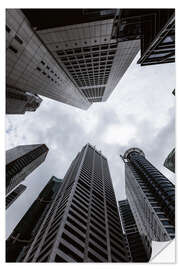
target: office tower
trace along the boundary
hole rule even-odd
[[[169,154],[166,159],[164,163],[164,166],[171,171],[175,173],[175,147]]]
[[[7,9],[6,13],[6,82],[7,88],[11,88],[13,91],[18,90],[23,92],[29,92],[33,94],[38,94],[49,98],[58,101],[83,109],[87,109],[90,105],[85,96],[79,91],[77,86],[71,79],[65,70],[58,63],[36,34],[33,28],[22,12],[17,9]]]
[[[48,210],[51,205],[52,200],[54,199],[62,184],[62,180],[57,178],[53,176],[46,185],[41,192],[37,198],[30,207],[22,218],[6,241],[6,262],[21,262],[26,253],[29,246],[32,242],[46,214]]]
[[[175,235],[175,186],[162,174],[146,159],[143,151],[137,148],[132,148],[126,151],[123,158],[125,163],[125,177],[126,193],[129,204],[137,224],[140,234],[147,235],[149,241],[167,241],[173,239]]]
[[[118,10],[114,9],[23,9],[24,14],[28,19],[37,35],[41,41],[56,61],[65,71],[76,86],[79,92],[84,96],[85,96],[89,103],[106,101],[123,76],[140,49],[140,40],[134,40],[117,43],[117,40],[112,38],[112,30],[115,16]],[[44,59],[44,65],[37,66],[41,69],[37,73],[41,74],[46,68],[48,64]]]
[[[27,92],[19,91],[19,90],[7,87],[6,92],[6,113],[9,114],[23,114],[27,111],[37,111],[35,110],[39,107],[42,100],[38,95]]]
[[[152,251],[151,242],[149,241],[148,240],[146,235],[140,235],[137,225],[130,207],[128,201],[129,200],[123,200],[118,202],[119,206],[120,217],[122,224],[123,230],[124,230],[127,237],[128,243],[129,246],[132,259],[132,262],[148,262],[150,259]]]
[[[49,150],[45,144],[38,144],[34,145],[22,145],[18,146],[6,151],[6,193],[8,193],[16,186],[21,182],[33,171],[44,161]]]
[[[175,9],[120,9],[118,13],[114,22],[113,31],[113,37],[117,39],[119,42],[127,40],[134,40],[141,39],[141,56],[139,60],[138,59],[138,64],[141,64],[142,66],[149,65],[175,62]]]
[[[123,234],[118,212],[116,201],[108,166],[107,159],[91,145],[87,143],[81,150],[71,164],[64,178],[62,186],[52,203],[50,208],[43,221],[24,259],[24,262],[125,262],[131,260],[126,238]]]
[[[17,187],[10,193],[6,196],[6,209],[10,207],[10,204],[11,206],[13,202],[24,192],[27,187],[24,185],[21,184]]]

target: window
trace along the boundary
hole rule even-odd
[[[170,225],[169,221],[167,220],[161,220],[162,224],[165,225]]]
[[[76,248],[83,253],[84,251],[84,247],[82,247],[79,243],[75,241],[67,235],[64,233],[62,235],[63,240],[64,239]]]
[[[81,224],[79,224],[69,217],[68,216],[67,221],[68,221],[74,226],[80,230],[80,231],[84,233],[87,231],[81,226],[79,225]]]
[[[23,44],[23,42],[16,34],[15,37],[16,42],[17,41],[21,44]]]
[[[166,218],[166,216],[162,214],[157,214],[157,216],[161,219],[162,218]]]
[[[11,30],[6,24],[6,31],[9,33]]]
[[[170,233],[175,233],[175,229],[173,228],[166,228],[167,232]]]
[[[55,260],[55,262],[66,262],[65,259],[64,259],[58,255],[56,255]]]
[[[59,245],[59,249],[61,250],[70,257],[74,259],[75,261],[79,262],[83,262],[83,259],[70,249],[63,244],[62,243]]]
[[[17,53],[19,51],[11,45],[10,44],[9,49],[15,53]]]
[[[94,262],[101,262],[101,260],[99,259],[94,255],[90,252],[88,252],[88,257]]]
[[[76,237],[83,242],[85,242],[85,238],[76,231],[71,227],[66,224],[65,227],[66,230]]]

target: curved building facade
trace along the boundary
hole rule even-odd
[[[135,218],[137,225],[141,234],[147,234],[149,240],[158,241],[167,241],[173,239],[175,236],[175,186],[161,173],[147,160],[144,153],[140,149],[136,148],[132,148],[124,153],[125,169],[126,193],[130,206]]]

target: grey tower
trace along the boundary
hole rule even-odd
[[[43,220],[43,219],[51,205],[52,200],[53,200],[62,184],[62,180],[57,178],[54,175],[48,182],[38,196],[31,206],[27,211],[8,238],[6,242],[6,262],[21,262],[26,253],[29,246],[32,242]]]
[[[140,234],[135,220],[129,204],[127,200],[123,200],[118,202],[119,206],[120,216],[122,223],[123,229],[125,232],[127,237],[128,243],[129,246],[132,259],[132,262],[147,262],[150,260],[152,251],[151,242],[149,241],[148,240],[146,235],[142,235]]]
[[[59,190],[33,241],[29,250],[24,258],[24,262],[125,262],[131,260],[126,238],[123,234],[120,221],[114,192],[108,166],[107,159],[91,145],[86,144],[73,161],[64,178],[63,184]]]
[[[29,92],[33,94],[37,94],[83,109],[87,109],[90,105],[85,96],[80,92],[75,84],[61,66],[57,62],[49,51],[42,42],[34,31],[34,29],[21,11],[14,9],[6,9],[6,49],[7,47],[6,56],[6,80],[7,88],[11,87],[11,90],[18,90],[23,92]]]
[[[132,148],[126,151],[123,158],[125,162],[125,176],[126,194],[140,233],[148,236],[149,241],[167,241],[173,239],[175,235],[175,188],[173,184],[150,163],[145,157],[144,152],[137,148]]]
[[[9,114],[23,114],[27,111],[37,111],[35,110],[39,107],[42,100],[38,95],[29,93],[30,92],[25,92],[15,89],[7,87],[6,92],[6,113]]]
[[[24,26],[30,34],[28,39],[27,34],[21,31],[20,25],[16,34],[23,42],[27,40],[27,45],[33,47],[37,44],[42,47],[37,49],[39,53],[34,53],[34,59],[22,75],[22,79],[26,79],[29,91],[43,95],[82,108],[88,108],[92,102],[97,102],[106,101],[128,68],[140,49],[140,40],[129,40],[122,42],[118,42],[112,35],[114,19],[118,10],[114,9],[27,9],[23,9],[23,14],[19,10],[15,12],[8,10],[8,15],[12,16],[11,20],[7,21],[9,28],[14,30],[12,25],[10,25],[12,18],[18,16],[18,20],[23,21]],[[13,74],[9,74],[8,78],[12,86],[14,84],[22,90],[21,82],[11,80],[15,72],[20,72],[16,64]],[[17,50],[16,56],[20,53],[16,44],[17,40],[14,38],[13,42],[8,49],[8,56],[15,54],[11,47]],[[34,80],[27,80],[30,71]],[[35,32],[33,38],[30,36]],[[46,19],[51,17],[51,21]],[[24,46],[22,43],[19,48]],[[10,31],[7,36],[11,35]],[[23,53],[21,57],[23,60]]]
[[[8,193],[16,186],[21,182],[33,171],[44,161],[49,150],[45,144],[37,144],[35,145],[21,145],[6,151],[6,193]]]
[[[171,63],[175,62],[175,9],[151,9],[120,9],[120,13],[116,16],[113,28],[113,36],[119,41],[134,40],[141,39],[141,56],[138,62],[141,66],[167,63]]]
[[[21,184],[17,187],[10,193],[6,196],[6,209],[10,207],[10,204],[11,206],[13,202],[14,203],[19,196],[25,191],[27,187],[24,185]]]
[[[164,162],[164,166],[171,171],[175,173],[175,147],[169,154],[165,160]]]

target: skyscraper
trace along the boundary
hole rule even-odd
[[[62,186],[54,199],[48,212],[44,218],[31,246],[24,259],[24,262],[126,262],[130,260],[130,255],[126,238],[123,234],[120,221],[114,192],[108,166],[107,159],[91,145],[86,144],[73,161],[64,178]]]
[[[130,207],[128,201],[129,200],[123,200],[118,202],[119,206],[120,216],[122,223],[123,229],[125,232],[127,237],[128,243],[129,246],[132,259],[132,262],[148,262],[150,259],[152,251],[151,242],[150,240],[149,242],[146,235],[140,235],[137,225]]]
[[[12,206],[13,201],[14,203],[16,199],[25,191],[27,187],[24,185],[21,184],[17,187],[10,193],[6,196],[6,209],[10,207],[11,204]]]
[[[21,10],[13,9],[6,9],[6,45],[7,49],[6,54],[6,80],[7,88],[11,88],[11,90],[18,90],[23,92],[29,92],[33,94],[38,94],[82,109],[86,109],[91,105],[79,90],[75,84],[61,66],[57,62],[41,41],[28,21]]]
[[[120,10],[115,19],[113,27],[113,37],[116,38],[119,42],[123,41],[132,40],[141,40],[141,56],[137,63],[143,66],[148,65],[158,64],[169,63],[175,62],[175,9],[120,9]]]
[[[117,85],[138,52],[140,48],[140,40],[132,40],[119,43],[116,39],[112,38],[112,34],[114,19],[118,10],[114,9],[22,9],[23,13],[19,10],[7,10],[7,25],[8,49],[7,48],[8,81],[10,85],[20,89],[39,94],[86,110],[93,102],[97,102],[106,101],[109,96]],[[16,27],[12,26],[15,19],[20,22]],[[21,64],[21,71],[18,64],[20,60],[27,65]],[[16,35],[12,38],[12,33],[14,30]],[[15,74],[18,74],[18,79],[14,79]],[[11,72],[12,62],[13,59],[13,72]],[[20,37],[21,45],[17,43]],[[21,54],[21,47],[25,49]],[[27,47],[31,47],[30,53]],[[28,56],[28,67],[26,57]]]
[[[44,161],[49,150],[45,144],[38,144],[34,145],[22,145],[18,146],[6,151],[6,193],[8,193],[16,186],[21,182],[34,170]]]
[[[164,166],[171,171],[175,173],[175,147],[169,154],[165,160],[164,162]]]
[[[38,95],[29,93],[30,92],[25,92],[7,87],[6,92],[6,113],[9,114],[23,114],[27,111],[37,111],[35,110],[39,107],[42,100]]]
[[[126,195],[140,233],[148,236],[149,241],[167,241],[173,239],[175,236],[175,186],[162,174],[146,159],[143,151],[137,148],[131,148],[125,152],[123,159],[125,163],[125,175]]]
[[[53,199],[54,199],[62,184],[62,180],[57,178],[53,176],[46,185],[41,192],[37,198],[22,218],[6,241],[6,262],[21,262],[26,253],[29,246],[32,242],[45,216],[50,206]]]

